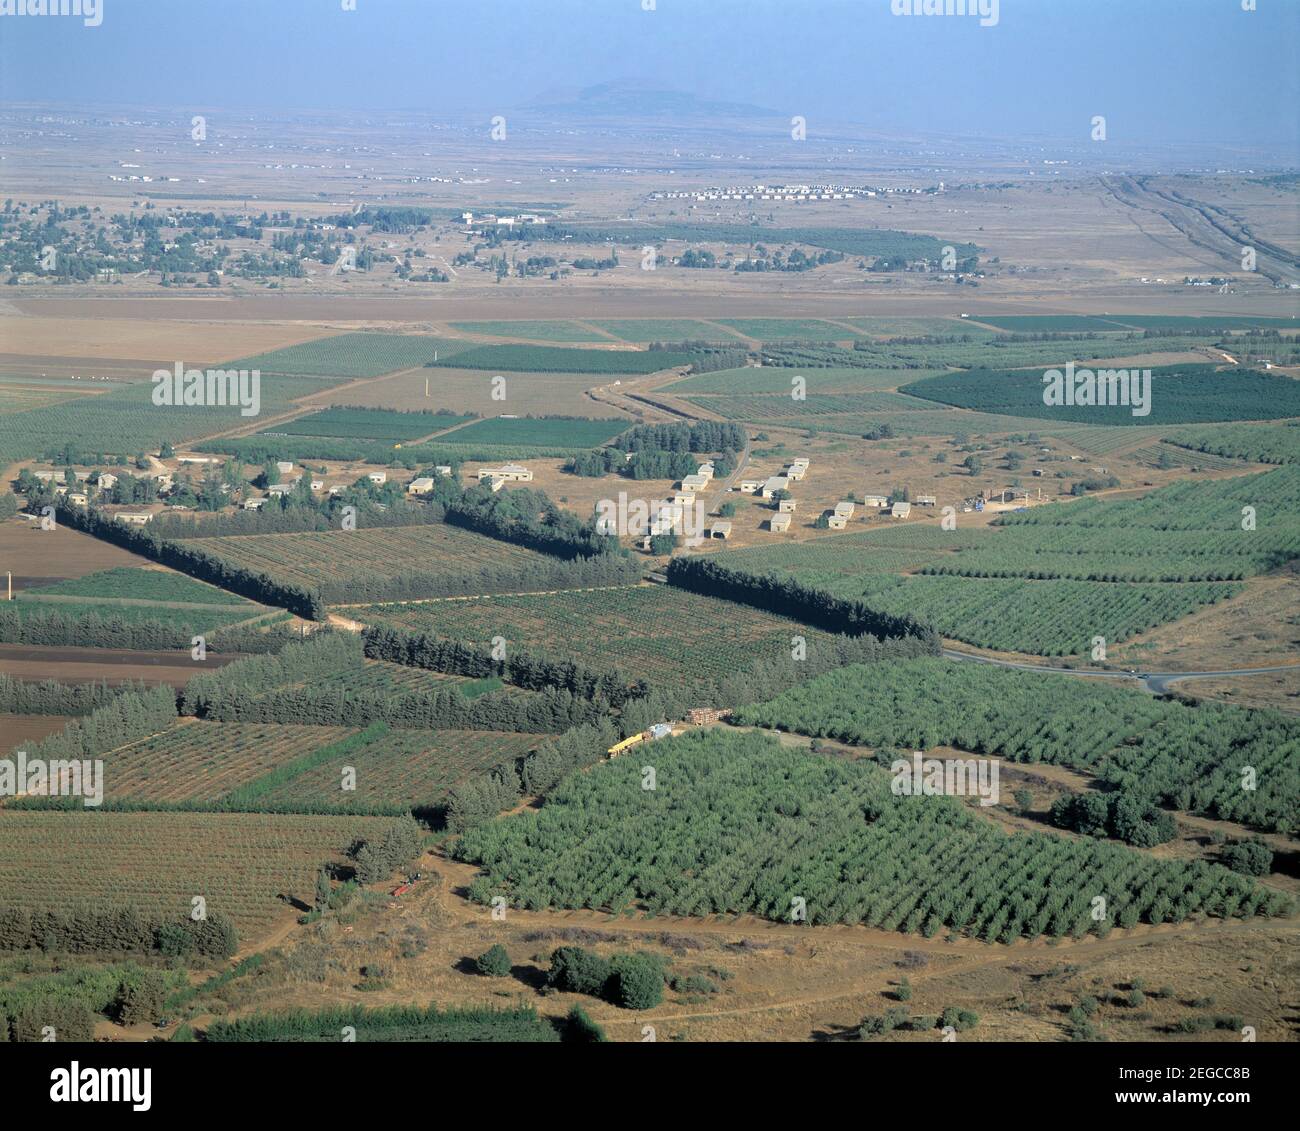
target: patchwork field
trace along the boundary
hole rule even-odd
[[[260,607],[246,599],[180,573],[155,567],[119,567],[27,590],[27,595],[34,598],[59,597],[78,597],[128,601],[142,601],[173,604],[227,606],[247,609],[250,615]]]
[[[129,906],[182,918],[190,913],[194,896],[203,896],[209,913],[220,912],[233,919],[245,943],[268,931],[284,909],[279,895],[287,890],[309,899],[320,867],[339,860],[357,838],[381,838],[392,823],[389,818],[242,814],[39,812],[10,811],[0,823],[0,904],[35,911],[48,909],[68,913],[87,903],[100,909]]]
[[[572,342],[608,342],[609,336],[572,322],[565,321],[521,320],[517,321],[481,321],[448,323],[453,330],[475,335],[539,341]]]
[[[652,373],[691,363],[695,355],[683,352],[630,350],[624,349],[587,349],[541,346],[513,345],[478,345],[441,358],[435,367],[444,367],[512,372],[540,372],[627,375]]]
[[[621,420],[592,420],[576,418],[531,418],[500,417],[476,421],[440,439],[446,443],[505,446],[571,447],[576,450],[600,446],[627,429],[628,422]]]
[[[396,441],[410,441],[466,423],[471,417],[423,411],[404,412],[332,407],[294,420],[276,424],[268,434],[277,435],[357,438]]]

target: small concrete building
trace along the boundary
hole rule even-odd
[[[259,510],[264,507],[267,500],[264,498],[252,498],[244,501],[242,505],[243,509],[248,510]]]
[[[761,494],[764,499],[770,499],[778,491],[784,491],[789,489],[790,484],[790,480],[787,476],[781,475],[775,475],[766,480],[762,486],[761,490]]]
[[[432,492],[436,483],[432,477],[417,477],[408,484],[407,490],[408,494],[415,495],[426,495]]]
[[[792,515],[787,512],[774,514],[769,518],[769,529],[773,532],[780,533],[789,531],[792,520]]]
[[[71,505],[86,508],[88,505],[89,500],[87,495],[83,492],[72,492],[66,495],[67,502]]]
[[[291,492],[294,488],[293,484],[280,483],[267,486],[267,494],[271,497],[281,497]]]
[[[123,512],[115,515],[115,520],[126,525],[131,525],[142,526],[151,521],[152,515],[148,513],[133,513]]]
[[[865,495],[863,502],[864,506],[879,508],[883,509],[884,507],[888,506],[890,501],[888,496],[880,495]]]
[[[713,524],[710,530],[710,538],[717,539],[726,540],[730,538],[732,531],[732,523],[729,521],[720,521]]]
[[[681,482],[681,489],[692,494],[706,491],[711,477],[696,473],[684,477]]]
[[[796,500],[792,498],[786,498],[778,501],[778,509],[780,513],[790,514],[794,513],[796,509]]]
[[[932,507],[937,506],[937,497],[932,495],[918,495],[915,501],[917,506]]]
[[[896,518],[906,518],[910,516],[911,510],[911,502],[899,501],[892,504],[890,511],[892,516]]]
[[[98,485],[101,490],[108,490],[113,488],[118,482],[118,477],[112,473],[102,472],[98,478]]]
[[[293,471],[294,467],[294,463],[291,461],[278,461],[276,465],[278,472],[282,475],[287,475]]]
[[[842,501],[834,505],[834,516],[843,518],[846,520],[853,516],[855,509],[855,504],[848,501]]]
[[[762,489],[764,481],[757,479],[742,479],[739,484],[739,490],[744,493],[756,493]]]
[[[387,480],[387,473],[382,471],[369,472],[367,477],[370,482],[377,484],[384,484]]]
[[[828,518],[828,528],[834,530],[846,530],[848,520],[846,516],[835,514],[831,514]]]
[[[484,467],[479,469],[478,476],[480,482],[494,478],[503,481],[529,482],[533,480],[533,472],[524,466],[517,464],[507,464],[500,467]]]

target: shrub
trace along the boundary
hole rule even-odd
[[[146,970],[124,978],[119,987],[114,1006],[114,1012],[119,1023],[125,1026],[154,1023],[162,1018],[167,991],[163,977],[156,971]]]
[[[611,974],[610,963],[594,953],[579,947],[561,947],[552,952],[550,969],[548,973],[548,985],[559,991],[585,994],[595,996],[601,995]]]
[[[500,944],[495,944],[475,959],[475,968],[480,975],[491,977],[503,977],[509,975],[511,968],[511,963],[507,950]]]
[[[611,962],[611,973],[606,993],[608,999],[623,1008],[641,1010],[652,1008],[663,1001],[664,973],[662,963],[653,956],[640,954],[615,955]]]
[[[575,1005],[566,1016],[562,1040],[574,1043],[603,1043],[607,1041],[606,1032],[579,1006]]]
[[[1220,862],[1233,871],[1244,875],[1255,876],[1266,876],[1272,871],[1274,854],[1265,843],[1255,840],[1241,842],[1235,842],[1226,846],[1219,855]]]

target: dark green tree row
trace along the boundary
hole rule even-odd
[[[1172,840],[1178,831],[1172,814],[1159,808],[1151,798],[1136,791],[1121,791],[1108,795],[1092,793],[1064,795],[1052,803],[1050,814],[1053,825],[1086,835],[1100,837],[1108,836],[1139,847],[1151,847]]]
[[[570,512],[558,508],[543,492],[526,489],[516,489],[495,494],[486,488],[477,486],[466,491],[459,502],[449,504],[446,509],[446,522],[498,539],[565,559],[622,553],[617,538],[596,533],[594,520],[582,520]]]
[[[122,617],[62,611],[58,604],[29,602],[14,602],[12,607],[0,607],[0,643],[15,643],[39,646],[72,646],[154,651],[190,648],[192,634],[164,621],[127,619]]]
[[[391,823],[382,840],[376,841],[361,839],[348,850],[355,866],[355,879],[362,885],[374,884],[387,879],[395,870],[409,866],[423,852],[423,833],[418,823],[411,816]]]
[[[838,634],[853,636],[869,634],[881,639],[911,636],[932,642],[933,653],[939,652],[939,639],[933,627],[909,615],[897,616],[873,610],[863,601],[841,599],[803,585],[791,578],[774,574],[752,574],[724,566],[707,557],[674,557],[666,571],[669,584],[700,594],[751,606]]]
[[[512,652],[503,660],[494,660],[488,652],[470,645],[425,634],[412,633],[384,625],[376,625],[366,629],[363,635],[366,656],[414,667],[477,678],[496,676],[517,687],[533,690],[564,690],[581,699],[599,699],[615,707],[621,707],[630,699],[644,696],[650,688],[643,680],[632,682],[623,673],[591,669],[570,661],[555,660],[522,652]]]
[[[122,694],[128,692],[139,694],[147,690],[145,683],[111,686],[105,682],[74,685],[65,685],[53,680],[26,683],[0,672],[0,713],[82,716],[106,705]]]
[[[354,1029],[357,1041],[380,1042],[480,1042],[545,1043],[559,1041],[560,1035],[530,1007],[503,1009],[484,1007],[444,1011],[435,1006],[399,1006],[371,1009],[361,1006],[336,1006],[314,1012],[295,1011],[272,1014],[255,1014],[229,1021],[215,1020],[205,1032],[207,1042],[254,1042],[335,1043],[344,1029]]]
[[[703,453],[727,450],[742,451],[747,440],[747,431],[739,424],[716,422],[652,424],[639,425],[630,429],[615,440],[616,446],[626,451],[652,450]]]
[[[84,907],[66,911],[32,911],[22,908],[0,908],[0,951],[27,950],[78,954],[157,953],[167,957],[229,957],[237,950],[238,938],[233,922],[217,911],[203,919],[169,918],[129,907],[113,909]]]
[[[72,719],[62,731],[28,745],[26,751],[29,759],[93,759],[112,749],[163,731],[174,722],[177,716],[176,693],[170,687],[157,687],[139,691],[125,691],[83,718]]]

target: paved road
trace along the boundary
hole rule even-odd
[[[1221,671],[1179,672],[1143,672],[1135,674],[1124,671],[1101,671],[1085,669],[1055,668],[1028,663],[1003,660],[945,648],[942,654],[948,659],[992,664],[998,666],[1038,672],[1051,672],[1091,678],[1105,678],[1136,681],[1153,694],[1163,694],[1168,692],[1170,684],[1185,680],[1235,677],[1286,671],[1297,669],[1300,665],[1282,665],[1267,667]]]

